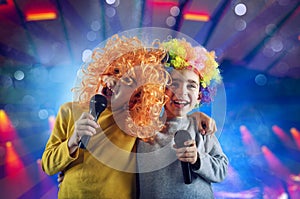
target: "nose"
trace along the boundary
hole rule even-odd
[[[175,91],[175,95],[179,96],[183,96],[187,95],[187,89],[185,85],[184,84],[180,84],[176,89]]]

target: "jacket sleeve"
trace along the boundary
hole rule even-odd
[[[64,170],[67,166],[78,158],[79,154],[79,150],[77,150],[74,157],[69,156],[69,150],[67,145],[68,141],[74,130],[74,116],[72,112],[72,103],[68,103],[61,106],[58,112],[53,130],[49,138],[42,156],[42,169],[49,175],[53,175],[59,172]]]
[[[218,140],[215,135],[207,135],[202,137],[204,142],[198,146],[198,165],[196,169],[192,169],[194,170],[192,171],[199,175],[206,180],[210,182],[220,182],[224,180],[227,174],[228,164],[228,159],[224,153],[223,152],[220,144]],[[191,167],[194,168],[196,167]]]

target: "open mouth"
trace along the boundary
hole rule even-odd
[[[105,86],[102,90],[102,94],[106,96],[107,97],[111,97],[113,94],[113,90],[106,86],[106,88]]]
[[[173,100],[172,103],[173,101],[174,105],[182,107],[187,105],[190,103],[188,101],[184,100]]]

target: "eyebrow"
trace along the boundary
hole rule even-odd
[[[199,83],[193,80],[188,80],[189,83],[193,83],[197,85],[199,84]]]
[[[189,79],[187,80],[189,83],[193,83],[198,85],[198,82],[197,82],[193,80]],[[172,78],[173,83],[174,82],[178,81],[182,81],[182,79],[178,78]]]

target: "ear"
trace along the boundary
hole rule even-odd
[[[199,105],[202,98],[202,94],[203,93],[199,92],[197,100],[198,100],[198,103]]]

